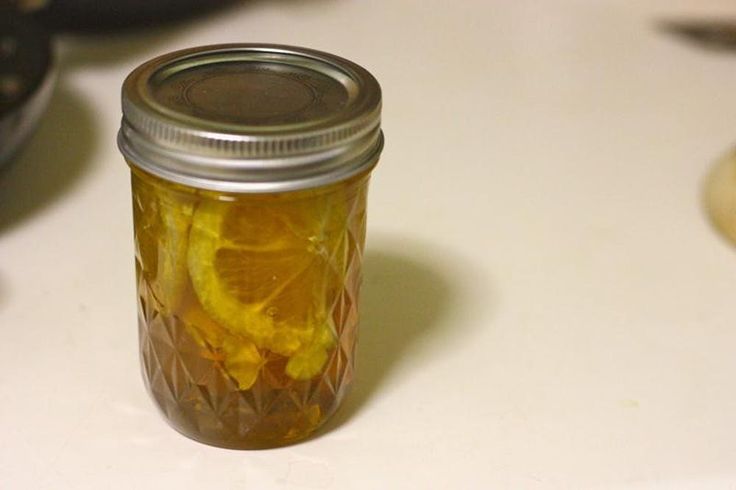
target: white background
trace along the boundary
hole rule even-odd
[[[736,142],[736,53],[707,51],[663,31],[659,23],[672,18],[736,18],[733,1],[491,0],[252,0],[229,10],[147,34],[60,40],[60,84],[43,125],[15,166],[0,175],[0,489],[486,489],[736,489],[736,251],[713,231],[702,208],[702,183],[710,168]],[[222,450],[195,443],[175,433],[162,421],[144,390],[138,367],[129,174],[114,144],[120,116],[118,92],[124,76],[139,63],[160,53],[194,45],[237,41],[297,44],[334,52],[363,64],[384,85],[386,149],[372,181],[359,380],[343,410],[319,437],[289,448],[252,452]]]

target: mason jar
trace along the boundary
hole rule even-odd
[[[146,387],[168,422],[182,434],[207,444],[235,448],[260,448],[288,444],[307,437],[334,413],[353,381],[358,320],[358,306],[366,222],[366,199],[369,178],[384,145],[380,127],[381,91],[376,78],[355,63],[327,53],[286,46],[241,44],[201,47],[168,54],[143,64],[128,76],[122,90],[123,119],[117,142],[131,169],[141,363]]]

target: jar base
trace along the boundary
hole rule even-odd
[[[213,446],[235,449],[266,449],[294,444],[310,437],[335,413],[351,386],[354,372],[353,356],[348,357],[342,349],[337,349],[328,361],[324,371],[310,380],[293,380],[284,375],[285,359],[276,356],[264,364],[254,384],[246,390],[242,390],[217,361],[201,356],[201,349],[176,319],[157,315],[140,323],[142,376],[149,395],[163,417],[171,427],[188,438]]]
[[[293,434],[286,438],[248,438],[236,440],[210,437],[201,434],[176,425],[159,410],[160,414],[167,425],[181,435],[196,442],[210,446],[224,449],[237,450],[265,450],[291,446],[297,444],[307,441],[316,435],[326,424],[331,419],[333,414],[331,414],[322,419],[319,423],[308,430]]]
[[[217,427],[218,431],[203,432],[196,427],[191,420],[187,420],[184,413],[169,406],[168,409],[157,399],[155,394],[149,389],[149,396],[163,420],[175,431],[191,440],[214,447],[236,450],[258,450],[273,449],[297,444],[305,441],[316,435],[337,412],[341,403],[335,403],[326,413],[320,410],[319,417],[315,418],[316,410],[311,414],[307,413],[294,413],[282,418],[281,423],[276,423],[271,419],[267,419],[235,436],[226,433],[227,427]]]

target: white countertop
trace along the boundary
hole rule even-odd
[[[213,16],[148,34],[61,41],[59,88],[44,124],[20,159],[0,179],[0,489],[9,489],[509,489],[735,489],[736,481],[736,251],[712,229],[702,207],[702,184],[711,166],[736,143],[736,52],[709,52],[660,30],[658,23],[669,18],[736,17],[736,3],[724,0],[591,1],[387,0],[252,1]],[[138,370],[129,173],[115,147],[121,79],[137,64],[160,53],[193,45],[241,41],[298,44],[334,52],[363,64],[381,80],[385,94],[386,151],[372,181],[359,375],[355,391],[329,428],[317,438],[290,448],[252,452],[221,450],[190,441],[169,428],[148,399]]]

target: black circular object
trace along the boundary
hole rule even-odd
[[[50,39],[47,33],[31,19],[0,10],[0,164],[10,159],[34,130],[49,101],[53,89],[52,56]]]
[[[51,31],[103,31],[153,25],[197,15],[209,10],[231,4],[238,0],[39,0],[34,2],[12,1],[5,3],[0,0],[0,165],[9,160],[32,133],[46,108],[52,93],[54,79],[52,65]]]

